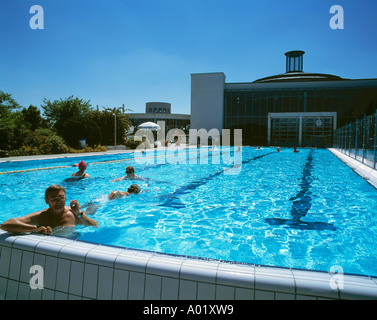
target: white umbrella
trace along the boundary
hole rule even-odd
[[[157,124],[152,122],[146,122],[141,124],[136,128],[140,129],[144,129],[147,130],[156,131],[162,128]]]

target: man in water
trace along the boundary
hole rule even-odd
[[[110,181],[112,182],[121,181],[126,179],[135,180],[143,180],[145,181],[149,179],[143,178],[139,177],[141,176],[135,175],[135,170],[132,166],[128,166],[126,169],[126,176],[124,176]]]
[[[49,207],[40,211],[35,212],[22,217],[12,218],[6,221],[1,225],[1,229],[5,231],[14,233],[31,232],[35,232],[45,234],[51,234],[53,229],[56,227],[73,227],[77,225],[91,226],[96,227],[98,226],[98,222],[86,216],[84,212],[80,210],[79,204],[77,200],[72,200],[70,203],[70,207],[65,206],[66,198],[66,192],[65,188],[59,185],[52,185],[45,190],[45,200]]]

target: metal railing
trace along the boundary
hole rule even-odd
[[[377,128],[376,124],[377,120],[377,110],[376,113],[372,115],[366,116],[362,119],[358,119],[355,121],[335,130],[333,147],[343,153],[357,160],[374,169],[377,169],[376,157],[377,155]]]

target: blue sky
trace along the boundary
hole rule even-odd
[[[250,82],[260,78],[285,72],[285,51],[304,50],[304,71],[334,74],[347,78],[377,78],[377,0],[287,0],[283,1],[219,0],[52,0],[0,0],[0,90],[11,94],[25,108],[31,104],[40,107],[44,98],[53,99],[67,98],[72,95],[90,101],[93,106],[115,107],[123,104],[135,112],[144,112],[146,101],[172,102],[172,113],[190,113],[190,73],[225,72],[227,82]],[[44,10],[44,30],[32,30],[28,24],[32,16],[29,12],[32,5],[41,5]],[[332,16],[329,11],[332,5],[341,5],[344,10],[344,30],[331,30],[329,23]]]

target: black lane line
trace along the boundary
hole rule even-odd
[[[164,206],[176,208],[183,208],[186,206],[182,202],[179,197],[184,194],[186,194],[207,183],[211,181],[215,178],[220,175],[226,170],[230,168],[230,167],[220,171],[198,180],[194,181],[187,185],[181,187],[176,190],[172,193],[163,195],[159,197],[161,199],[165,201],[163,204],[159,204],[158,206]],[[265,154],[251,158],[251,159],[243,161],[242,164],[246,164],[252,161],[258,160],[268,155],[272,154],[277,152],[270,152]]]
[[[288,200],[293,201],[290,213],[291,213],[293,219],[267,218],[264,220],[271,225],[287,225],[292,228],[296,229],[307,230],[336,230],[336,227],[332,224],[321,222],[305,222],[301,221],[301,218],[306,216],[312,205],[312,200],[310,188],[311,188],[311,184],[314,179],[312,175],[313,163],[313,156],[314,150],[311,150],[308,156],[307,161],[304,167],[302,176],[300,184],[300,191],[293,197]]]
[[[313,180],[312,174],[313,164],[312,165],[313,159],[313,155],[314,149],[309,152],[308,158],[303,170],[303,174],[301,179],[300,188],[301,188],[297,195],[289,199],[289,201],[293,201],[291,211],[292,216],[295,221],[299,221],[302,217],[306,216],[311,207],[311,203],[312,201],[310,187],[311,189],[311,184]]]

